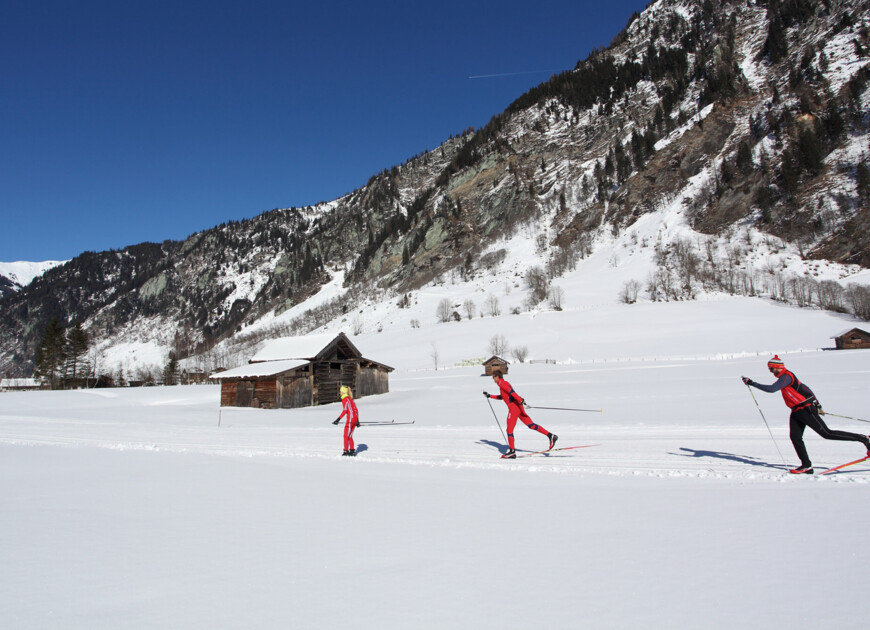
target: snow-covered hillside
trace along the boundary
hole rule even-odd
[[[67,261],[54,261],[32,262],[19,261],[17,262],[0,262],[0,277],[6,278],[15,286],[19,288],[28,284],[35,278],[42,275],[48,270],[63,264]]]
[[[770,382],[765,363],[774,351],[811,387],[829,412],[869,420],[870,351],[828,351],[831,335],[854,323],[840,315],[758,299],[722,297],[687,302],[618,304],[608,285],[631,275],[631,256],[613,262],[589,257],[597,272],[566,278],[566,296],[585,294],[596,305],[410,327],[404,308],[365,321],[365,326],[385,325],[352,338],[364,355],[394,366],[388,394],[358,399],[362,421],[415,421],[414,425],[362,427],[355,434],[359,456],[341,457],[341,429],[332,425],[339,405],[281,411],[220,408],[218,386],[198,386],[0,394],[0,555],[6,568],[0,579],[0,606],[9,627],[85,629],[129,627],[223,628],[272,627],[316,628],[596,628],[729,629],[744,627],[862,628],[866,621],[864,576],[870,557],[864,526],[870,516],[870,465],[861,464],[831,476],[791,476],[785,468],[795,462],[782,397],[756,392],[758,409],[739,376]],[[479,365],[454,365],[486,354],[489,337],[498,334],[555,363],[511,363],[508,379],[529,404],[532,419],[560,436],[557,445],[589,447],[502,461],[505,407],[481,396],[495,387]],[[818,470],[862,456],[861,444],[825,441],[808,431],[806,444]],[[446,283],[414,296],[431,320],[439,298],[473,286]],[[515,432],[521,454],[544,447],[544,437],[521,426]],[[831,427],[866,433],[870,424],[828,416]],[[476,296],[504,286],[507,277],[494,278]],[[498,294],[507,307],[524,291]],[[553,411],[535,407],[587,408],[590,412]]]

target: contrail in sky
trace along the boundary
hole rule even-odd
[[[468,79],[474,79],[493,78],[513,76],[533,74],[562,72],[555,70],[541,70],[539,71],[534,71],[514,72],[490,74],[478,75],[469,76]]]

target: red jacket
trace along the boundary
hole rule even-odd
[[[339,419],[346,416],[352,426],[357,426],[359,422],[358,417],[358,410],[353,399],[349,396],[346,396],[342,401],[342,412],[339,417]]]
[[[792,409],[804,407],[810,402],[815,399],[815,396],[808,386],[800,382],[796,376],[788,370],[784,370],[780,377],[785,375],[791,378],[791,383],[787,385],[780,390],[786,405]]]
[[[502,378],[498,383],[500,391],[499,395],[490,396],[490,398],[504,400],[509,408],[511,404],[515,404],[521,407],[524,399],[516,393],[510,383]]]

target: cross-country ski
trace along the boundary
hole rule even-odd
[[[839,465],[820,472],[820,475],[824,475],[836,472],[856,464],[870,460],[870,452],[868,455],[862,458]]]
[[[516,454],[516,459],[538,455],[546,455],[554,452],[588,448],[596,446],[600,446],[600,444],[593,444],[589,445],[583,445],[563,447],[559,447],[539,451],[529,452],[521,452]]]

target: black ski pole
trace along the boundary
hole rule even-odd
[[[490,407],[492,413],[499,429],[502,434],[505,441],[505,444],[508,444],[508,441],[501,427],[493,408],[489,398],[489,396],[487,396],[487,401]]]
[[[846,419],[863,422],[870,423],[870,420],[861,419],[843,415],[836,414],[825,411],[820,411],[821,415],[831,416]]]
[[[785,467],[788,467],[770,428],[753,392],[752,391],[751,386],[747,384],[747,388],[749,391],[753,399],[773,442],[774,442],[776,448]]]

